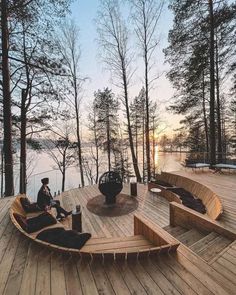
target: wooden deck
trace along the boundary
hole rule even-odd
[[[9,218],[8,210],[13,198],[0,199],[0,294],[20,294],[24,295],[43,294],[51,294],[55,295],[66,294],[110,294],[187,294],[217,294],[221,295],[228,294],[236,294],[236,242],[230,243],[227,247],[208,262],[204,260],[184,244],[179,247],[177,253],[166,255],[160,255],[154,259],[148,259],[139,261],[100,262],[87,263],[65,255],[61,255],[42,248],[24,238],[12,225]],[[133,213],[119,217],[99,217],[89,212],[86,208],[87,200],[98,194],[97,188],[93,186],[80,189],[75,189],[64,193],[61,197],[64,206],[68,209],[74,208],[76,204],[81,204],[83,213],[83,230],[91,232],[93,236],[102,237],[119,237],[133,235]],[[217,192],[222,198],[225,208],[221,223],[226,226],[236,230],[236,175],[214,175],[207,173],[193,173],[189,172],[188,176],[202,182]],[[139,185],[138,190],[139,207],[137,211],[143,214],[162,227],[167,227],[169,223],[169,208],[168,203],[164,198],[154,197],[147,191],[147,186]],[[128,188],[124,187],[124,193],[128,193]],[[67,225],[70,226],[70,218]]]

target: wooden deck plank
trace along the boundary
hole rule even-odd
[[[179,226],[175,226],[175,227],[169,225],[170,226],[164,227],[165,230],[172,235],[177,238],[179,236],[188,231],[189,230]]]
[[[94,261],[90,264],[90,268],[96,285],[97,291],[98,289],[99,294],[104,294],[111,295],[115,294],[115,293],[111,284],[107,276],[105,271],[103,266],[102,268],[100,262]]]
[[[89,264],[84,261],[80,262],[77,262],[76,267],[77,265],[77,273],[78,273],[81,284],[81,286],[83,294],[91,294],[98,295],[99,293],[97,289],[97,287],[92,274],[91,271]]]
[[[181,294],[173,285],[171,281],[169,281],[155,265],[150,259],[146,259],[148,260],[142,261],[142,265],[145,269],[146,271],[158,285],[164,294],[168,295],[170,294],[177,295]]]
[[[197,253],[201,251],[207,247],[208,247],[209,243],[217,237],[220,235],[214,232],[212,232],[200,240],[191,245],[190,248],[191,250]]]
[[[196,242],[197,241],[203,238],[205,235],[200,232],[199,231],[195,229],[192,229],[178,236],[177,239],[183,243],[188,246],[190,246]]]
[[[176,270],[174,270],[167,264],[162,260],[165,260],[165,256],[164,254],[162,258],[158,257],[157,260],[157,265],[156,265],[163,274],[168,280],[172,282],[172,283],[179,292],[183,294],[199,294],[193,290],[190,286],[190,285],[185,282],[179,275]]]
[[[228,259],[230,261],[232,260],[236,266],[236,250],[234,250],[231,246],[227,251],[227,252],[222,255],[227,257],[225,258]],[[230,255],[230,260],[229,257],[226,256]]]
[[[202,250],[198,252],[199,256],[201,256],[204,260],[209,261],[211,260],[226,247],[233,241],[231,241],[221,236],[218,237],[215,238],[215,239],[208,243],[208,246]]]
[[[192,252],[186,252],[184,246],[180,246],[177,253],[156,258],[139,260],[138,264],[132,268],[132,262],[124,262],[126,261],[97,263],[95,269],[87,261],[80,261],[74,258],[68,258],[55,253],[52,258],[43,254],[45,252],[29,243],[23,251],[20,245],[24,237],[19,235],[19,244],[8,264],[8,270],[3,281],[6,294],[11,295],[13,281],[20,292],[25,295],[39,294],[48,290],[50,285],[50,294],[73,294],[77,289],[79,294],[104,294],[113,293],[121,295],[136,294],[172,294],[210,294],[209,291],[217,295],[235,294],[236,286],[234,268],[236,264],[236,244],[232,244],[224,253],[217,258],[213,268]],[[100,193],[96,186],[72,190],[65,193],[64,205],[66,209],[74,209],[75,205],[80,203],[82,207],[83,230],[93,233],[93,237],[107,237],[115,239],[119,237],[126,237],[133,234],[133,214],[137,212],[141,213],[155,223],[163,227],[169,225],[169,205],[167,201],[160,197],[152,199],[145,185],[138,185],[138,193],[139,209],[125,216],[115,217],[100,217],[90,213],[86,208],[87,200]],[[222,199],[226,209],[220,221],[221,225],[236,229],[236,205],[235,200],[236,186],[235,177],[228,180],[225,178],[220,182],[222,178],[207,174],[199,175],[199,180],[206,184],[211,182],[210,188],[222,193]],[[9,223],[8,210],[11,200],[2,204],[0,199],[0,236],[3,235],[2,250],[2,259],[14,236],[13,227]],[[129,186],[124,186],[124,193],[129,192]],[[22,266],[17,274],[17,265]],[[41,276],[44,269],[45,275]],[[47,277],[50,270],[50,278]],[[164,257],[169,257],[165,261]],[[43,286],[45,280],[45,289]]]
[[[51,293],[52,295],[56,294],[59,295],[65,295],[66,293],[66,284],[65,279],[64,266],[63,268],[64,261],[62,255],[61,255],[57,253],[53,253],[51,256]]]
[[[206,286],[213,292],[218,295],[228,294],[232,294],[236,288],[235,284],[228,280],[218,272],[213,269],[203,260],[198,256],[182,245],[178,247],[178,252],[175,254],[170,254],[181,264],[187,269]]]
[[[211,266],[218,272],[233,284],[235,283],[235,274],[230,271],[232,270],[229,270],[229,269],[225,267],[224,262],[223,265],[217,261],[216,261],[214,262],[213,262]],[[230,294],[234,294],[235,292],[235,288],[234,291]]]
[[[233,265],[233,261],[228,261],[230,260],[225,259],[225,257],[221,256],[223,257],[220,257],[217,261],[217,263],[221,264],[225,270],[226,269],[229,270],[236,279],[236,269],[234,263]]]
[[[119,270],[126,284],[129,289],[131,294],[148,294],[147,292],[142,285],[135,275],[132,270],[132,266],[130,267],[131,266],[127,263],[123,261],[120,261],[116,263],[117,267]]]
[[[23,275],[23,271],[24,269],[28,251],[29,240],[28,239],[20,238],[20,241],[17,250],[15,254],[14,259],[8,278],[6,286],[5,285],[4,295],[9,295],[18,294],[20,288]]]
[[[145,249],[150,249],[152,247],[153,249],[153,245],[147,244],[148,245],[143,245],[130,247],[130,246],[126,248],[113,249],[109,249],[102,251],[103,250],[99,250],[96,252],[104,253],[102,252],[107,253],[114,253],[114,249],[116,253],[133,252],[131,253],[136,252],[138,252]]]
[[[134,235],[132,236],[128,236],[116,238],[91,238],[91,239],[87,241],[86,245],[103,244],[119,242],[124,241],[126,242],[131,241],[137,241],[146,239],[141,235]]]
[[[0,264],[0,269],[2,270],[0,273],[0,294],[3,294],[8,278],[14,259],[15,255],[20,239],[20,233],[18,232],[14,232],[14,234],[12,235],[5,252]]]
[[[46,294],[50,295],[51,293],[51,284],[50,280],[51,274],[51,254],[52,254],[49,250],[45,249],[41,249],[41,250],[38,254],[37,274],[36,284],[35,289],[35,295],[41,295]]]
[[[112,287],[115,292],[116,295],[127,295],[131,294],[126,284],[121,275],[119,270],[116,266],[115,262],[114,261],[112,262],[105,262],[104,267],[104,269]]]
[[[8,222],[4,232],[3,233],[0,240],[0,262],[1,262],[4,256],[6,250],[13,234],[17,232],[17,230],[9,220]]]
[[[170,256],[167,256],[163,259],[165,263],[168,263],[172,269],[178,272],[179,276],[185,280],[185,281],[196,293],[201,294],[205,294],[212,295],[215,294],[211,292],[207,287],[203,285],[201,281],[196,278],[191,272],[187,271],[187,269],[177,262],[174,258]]]
[[[156,283],[149,274],[149,273],[145,271],[145,270],[139,261],[135,261],[132,263],[130,263],[130,268],[131,266],[132,270],[137,278],[141,283],[144,288],[149,295],[155,295],[160,294],[160,295],[164,294],[160,287]]]
[[[66,293],[67,295],[82,294],[82,289],[79,277],[77,271],[76,263],[72,257],[71,257],[64,258],[64,268],[66,287],[67,293]]]
[[[19,294],[22,295],[31,295],[35,293],[36,282],[37,278],[37,259],[40,248],[39,246],[34,243],[32,241],[29,245],[28,251],[28,255],[27,256],[24,270],[22,280]]]

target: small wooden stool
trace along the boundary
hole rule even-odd
[[[161,191],[161,189],[157,188],[151,188],[150,190],[152,194],[152,195],[154,199],[154,196],[158,195]]]

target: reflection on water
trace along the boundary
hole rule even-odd
[[[47,154],[42,152],[38,153],[33,151],[29,151],[29,156],[31,163],[29,167],[30,174],[32,174],[28,178],[27,194],[34,200],[36,200],[38,191],[41,185],[41,179],[48,176],[50,181],[49,186],[53,195],[59,191],[57,190],[61,190],[61,174],[59,170],[55,170],[55,164],[51,158]],[[183,169],[181,164],[186,158],[186,153],[170,153],[158,152],[157,148],[155,155],[156,172],[160,173],[162,171],[168,172],[175,171]],[[65,189],[78,188],[80,185],[80,175],[78,167],[71,167],[67,169],[66,174],[66,178]],[[100,169],[101,173],[107,170],[107,166],[106,157],[104,157]],[[15,170],[15,178],[16,180],[15,185],[17,189],[15,193],[18,193],[19,175],[19,170]],[[140,164],[140,171],[142,174],[142,163],[138,163]],[[88,181],[85,176],[85,181],[87,186],[89,183]]]
[[[162,171],[169,172],[173,171],[177,171],[183,169],[183,166],[180,164],[183,163],[186,157],[186,153],[168,153],[160,152],[157,154],[156,169],[158,172],[159,173]]]

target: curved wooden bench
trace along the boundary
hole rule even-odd
[[[207,187],[198,182],[182,176],[165,172],[162,172],[160,176],[159,175],[157,179],[164,181],[174,186],[182,188],[191,193],[197,197],[202,200],[202,202],[206,208],[207,214],[211,219],[215,220],[219,219],[223,212],[223,206],[221,201],[217,194],[216,194]],[[182,202],[178,196],[174,193],[170,191],[166,190],[166,188],[157,184],[153,183],[149,183],[149,190],[153,187],[157,187],[162,190],[160,194],[164,197],[170,202],[174,201],[181,204]]]
[[[11,220],[17,229],[28,238],[41,245],[56,251],[78,255],[85,258],[100,259],[118,259],[140,258],[144,256],[149,256],[176,250],[180,243],[164,230],[150,221],[146,218],[140,215],[134,215],[134,236],[114,238],[91,238],[80,250],[71,248],[62,247],[42,241],[36,238],[37,234],[45,229],[63,227],[61,223],[46,227],[39,231],[30,234],[23,230],[14,217],[14,212],[26,218],[31,217],[33,214],[26,214],[20,203],[20,198],[26,195],[19,195],[14,200],[10,208],[10,216]],[[42,212],[35,213],[34,216],[39,214]]]

